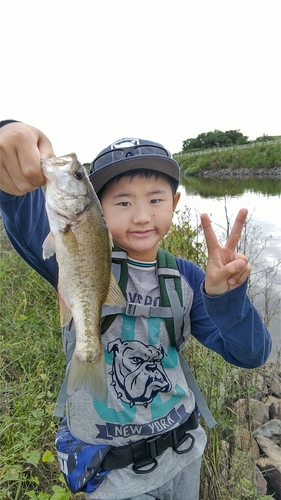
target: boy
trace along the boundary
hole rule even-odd
[[[89,444],[93,454],[96,445],[109,445],[115,448],[105,458],[97,479],[102,478],[97,488],[86,494],[86,498],[103,500],[132,499],[195,500],[199,498],[200,467],[206,439],[203,429],[198,425],[194,394],[188,385],[182,369],[176,347],[172,343],[163,317],[141,314],[117,314],[102,335],[102,341],[106,356],[108,396],[104,402],[92,398],[82,389],[67,398],[68,439]],[[111,145],[100,153],[92,163],[90,179],[100,199],[106,221],[114,241],[125,255],[124,259],[128,277],[125,293],[127,303],[151,309],[161,307],[161,292],[157,275],[158,243],[168,231],[180,196],[177,190],[179,178],[179,166],[164,147],[154,142],[126,138]],[[238,366],[252,368],[262,365],[269,355],[271,346],[270,336],[258,313],[250,302],[246,292],[250,266],[246,257],[235,252],[248,211],[241,209],[225,247],[220,247],[207,215],[203,213],[201,220],[207,242],[208,258],[206,274],[187,259],[175,259],[180,273],[183,298],[183,329],[180,348],[185,346],[191,333],[204,345],[222,355],[225,360]],[[44,205],[44,194],[38,187],[44,184],[39,158],[53,155],[51,143],[39,130],[22,124],[5,122],[0,132],[2,184],[1,203],[3,219],[9,237],[16,249],[29,264],[56,287],[57,283],[57,268],[55,260],[42,261],[42,244],[49,230]],[[67,342],[73,341],[73,324],[65,332]]]

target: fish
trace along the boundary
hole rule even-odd
[[[67,389],[68,396],[81,389],[85,390],[93,396],[101,400],[106,398],[107,390],[105,358],[101,340],[101,316],[103,304],[125,306],[126,301],[111,271],[112,238],[106,223],[99,200],[90,181],[85,167],[79,162],[75,152],[64,156],[41,159],[41,168],[46,179],[45,200],[45,205],[50,227],[50,232],[43,243],[43,259],[45,260],[55,255],[58,266],[58,293],[61,327],[65,326],[73,319],[76,332],[76,346],[69,367]]]

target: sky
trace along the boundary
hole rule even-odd
[[[281,37],[280,32],[281,0],[0,0],[0,120],[12,118],[32,125],[43,131],[51,141],[57,156],[75,152],[82,163],[89,162],[104,148],[114,141],[124,137],[137,137],[160,142],[173,153],[181,151],[183,141],[212,130],[239,130],[251,140],[263,135],[281,135],[281,73],[280,69]]]

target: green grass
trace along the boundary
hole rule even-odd
[[[0,229],[0,274],[1,278],[0,325],[1,329],[0,372],[0,500],[81,500],[84,496],[70,494],[61,477],[54,446],[54,439],[58,423],[52,416],[55,401],[63,379],[65,362],[61,344],[57,297],[55,291],[41,278],[17,255],[8,242],[4,232]],[[246,423],[240,422],[232,404],[239,394],[249,398],[255,389],[256,371],[239,370],[227,364],[216,354],[206,350],[193,339],[184,353],[219,425],[213,430],[207,430],[208,443],[203,462],[201,500],[239,500],[248,499],[263,500],[257,495],[253,482],[254,460],[248,450],[241,449],[233,462],[234,434]],[[191,243],[194,233],[187,225],[180,241],[178,232],[173,228],[176,238],[169,237],[168,246],[177,252],[188,251],[193,258],[202,262],[202,247]],[[245,477],[245,464],[251,469]]]
[[[281,142],[272,144],[258,143],[251,147],[239,148],[201,154],[197,154],[185,156],[175,155],[175,158],[179,163],[182,175],[195,175],[202,171],[207,171],[214,170],[219,171],[226,168],[233,170],[245,168],[251,168],[255,170],[260,168],[268,170],[269,169],[281,166]]]
[[[0,368],[0,500],[42,499],[65,500],[71,498],[60,476],[59,468],[55,458],[54,439],[57,423],[52,417],[54,403],[64,375],[65,358],[62,351],[58,313],[58,303],[55,291],[13,251],[1,229],[0,238],[1,249],[0,264],[1,288],[0,293],[0,333],[1,337]]]

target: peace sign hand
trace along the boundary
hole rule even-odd
[[[236,253],[236,248],[241,236],[244,224],[248,213],[247,209],[242,208],[238,213],[230,235],[224,247],[220,246],[213,229],[208,214],[201,214],[201,221],[206,241],[208,252],[208,260],[206,269],[205,286],[206,293],[211,296],[215,296],[223,294],[237,287],[246,281],[251,271],[251,267],[246,256],[242,254]]]

